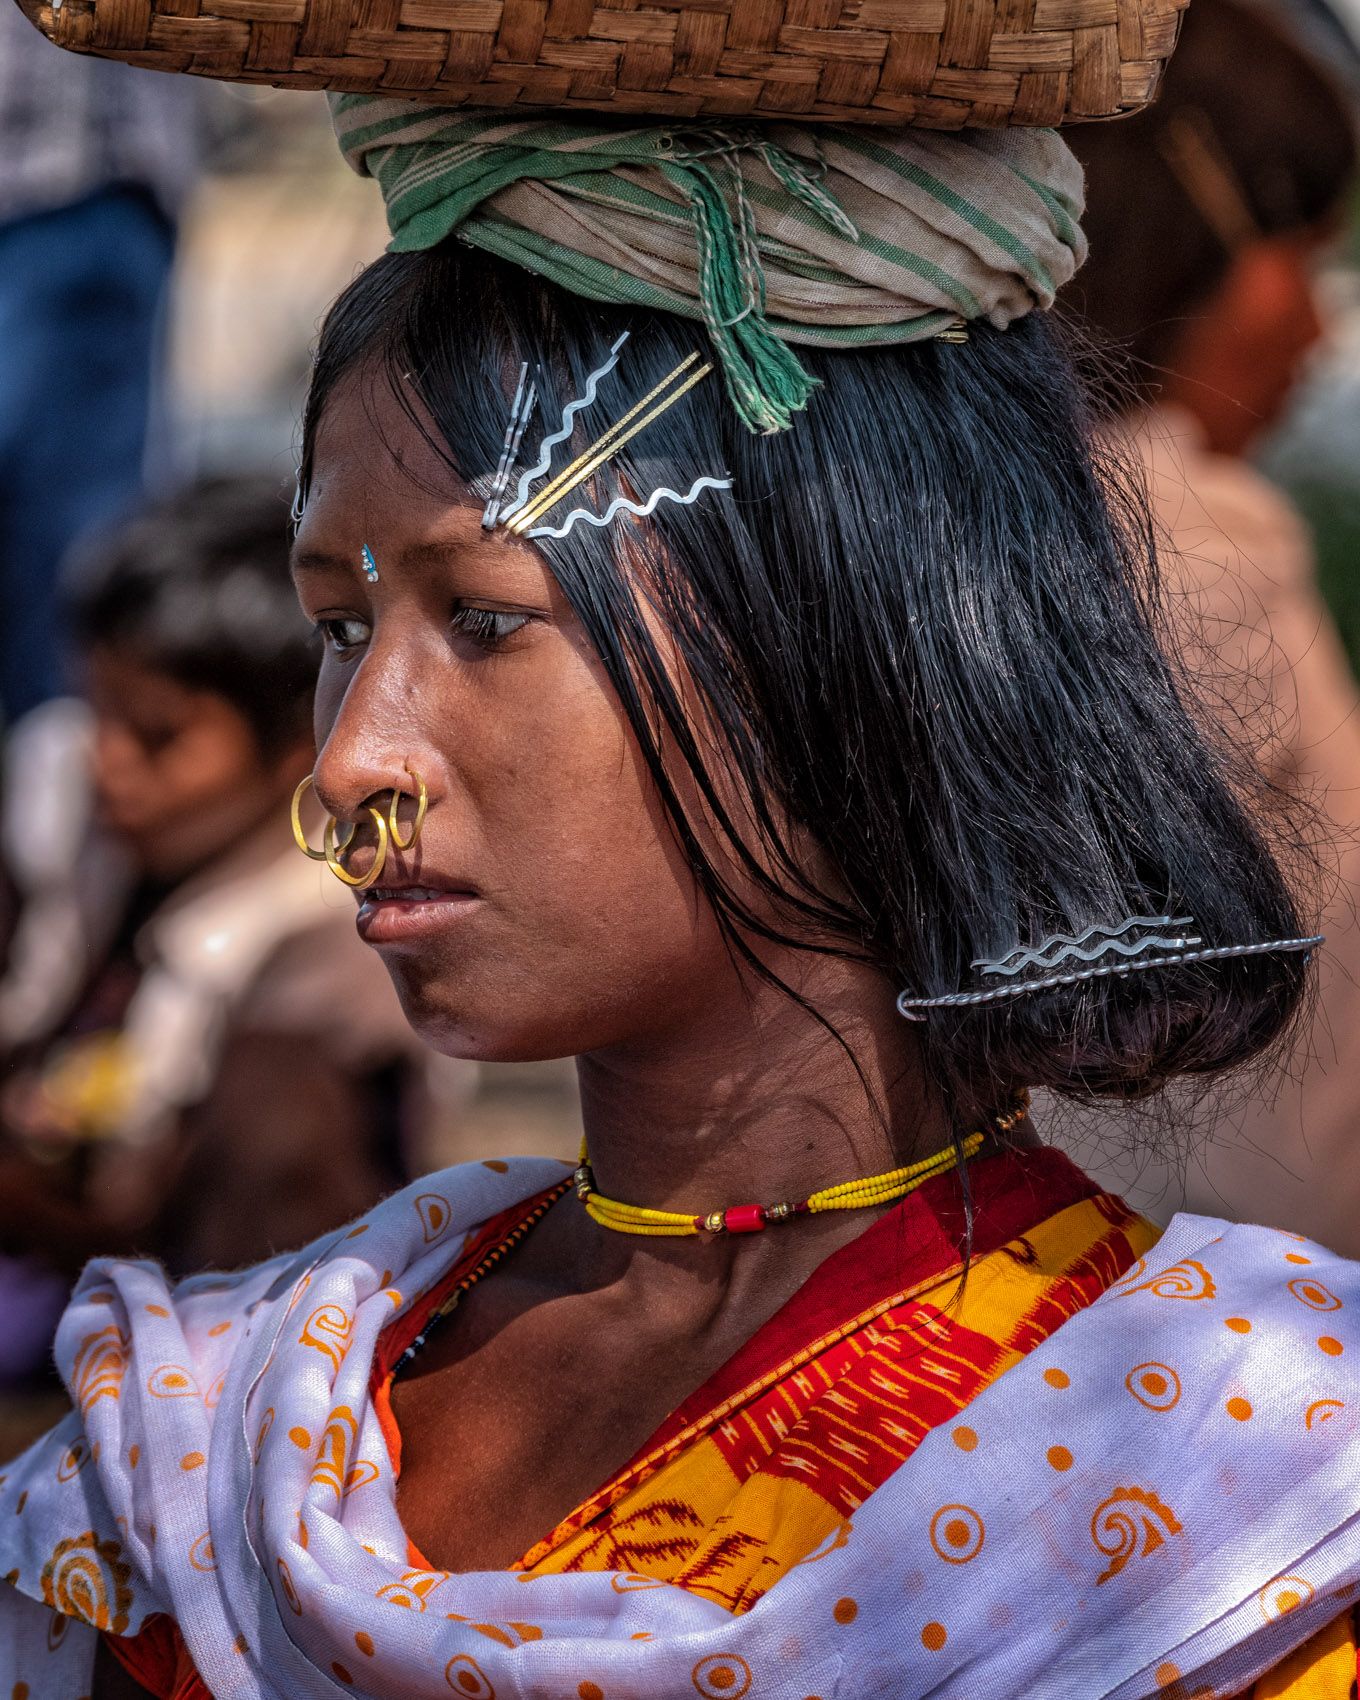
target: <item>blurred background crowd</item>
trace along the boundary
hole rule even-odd
[[[297,415],[320,314],[386,240],[378,196],[339,163],[321,96],[235,88],[77,58],[54,49],[0,0],[0,710],[0,1458],[52,1418],[49,1337],[72,1275],[96,1251],[147,1254],[177,1272],[236,1265],[306,1241],[424,1168],[525,1150],[572,1156],[580,1133],[570,1064],[476,1067],[433,1057],[407,1031],[380,965],[356,940],[350,896],[292,847],[288,799],[312,762],[309,698],[316,649],[290,593],[287,565]],[[1098,428],[1114,458],[1140,467],[1153,497],[1178,643],[1226,725],[1248,730],[1272,775],[1320,804],[1329,939],[1318,1009],[1282,1082],[1256,1082],[1161,1149],[1071,1116],[1058,1123],[1081,1159],[1161,1216],[1180,1206],[1286,1224],[1360,1256],[1360,845],[1360,203],[1357,199],[1360,10],[1313,0],[1193,0],[1160,103],[1137,119],[1070,132],[1088,170],[1091,259],[1059,313],[1101,351]]]

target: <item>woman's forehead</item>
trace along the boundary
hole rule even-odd
[[[342,380],[327,399],[311,443],[308,500],[313,492],[333,495],[332,485],[338,473],[347,488],[398,485],[397,499],[408,502],[414,493],[424,492],[431,502],[477,504],[477,497],[453,464],[428,411],[413,384],[366,366]],[[397,394],[395,382],[407,382],[407,393]]]

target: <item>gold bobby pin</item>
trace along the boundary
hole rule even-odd
[[[519,534],[558,503],[598,468],[712,371],[711,362],[703,367],[641,419],[637,417],[700,357],[696,351],[690,355],[556,478],[504,523]]]

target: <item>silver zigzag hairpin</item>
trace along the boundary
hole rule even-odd
[[[620,496],[600,516],[583,507],[571,510],[560,525],[539,524],[572,492],[713,371],[711,362],[697,367],[699,353],[691,354],[555,477],[550,476],[553,451],[572,437],[577,416],[595,403],[601,382],[614,371],[629,333],[623,333],[612,346],[605,361],[589,375],[582,394],[564,408],[558,428],[541,442],[537,463],[521,473],[513,501],[506,507],[503,502],[537,393],[525,363],[521,371],[499,461],[481,523],[488,531],[498,524],[531,539],[566,537],[579,522],[603,529],[623,514],[646,518],[663,502],[691,506],[706,489],[730,489],[732,480],[705,475],[695,480],[684,494],[662,486],[640,504]],[[532,487],[546,478],[536,492]]]
[[[1189,916],[1129,916],[1117,925],[1094,924],[1077,934],[1053,934],[1034,947],[1017,946],[997,959],[977,959],[972,964],[984,981],[1003,982],[933,997],[910,997],[905,990],[897,999],[897,1009],[907,1020],[922,1021],[931,1009],[962,1008],[1001,1003],[1030,993],[1138,971],[1206,961],[1281,952],[1309,951],[1325,941],[1322,935],[1205,948],[1199,935],[1182,930],[1196,926]]]

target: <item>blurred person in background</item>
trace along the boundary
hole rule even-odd
[[[1310,538],[1289,501],[1246,458],[1259,438],[1281,419],[1307,359],[1324,336],[1314,279],[1341,229],[1357,163],[1354,107],[1345,89],[1313,54],[1327,20],[1319,6],[1297,13],[1227,0],[1194,0],[1157,104],[1130,120],[1072,131],[1073,146],[1086,167],[1090,257],[1069,298],[1101,341],[1128,356],[1109,391],[1119,415],[1115,437],[1143,459],[1158,524],[1165,581],[1185,619],[1184,655],[1233,723],[1252,732],[1274,781],[1310,792],[1323,814],[1341,876],[1328,919],[1318,1016],[1295,1057],[1296,1078],[1226,1123],[1191,1158],[1184,1181],[1188,1208],[1291,1226],[1353,1255],[1360,1252],[1360,1170],[1352,1156],[1360,1102],[1360,848],[1360,698],[1336,628],[1318,590]],[[1177,1205],[1180,1185],[1151,1165],[1140,1175],[1145,1197]],[[1355,58],[1333,21],[1333,43]]]
[[[132,507],[142,490],[157,391],[166,303],[179,211],[197,173],[203,93],[192,81],[64,53],[45,40],[13,5],[0,9],[0,366],[0,583],[7,613],[0,629],[0,709],[8,723],[63,689],[57,571],[73,540]]]
[[[8,1297],[0,1347],[0,1376],[18,1377],[42,1361],[69,1281],[90,1254],[120,1250],[156,1256],[175,1272],[231,1267],[302,1243],[362,1210],[409,1175],[408,1153],[423,1110],[423,1048],[410,1032],[380,961],[355,936],[352,902],[292,848],[289,797],[314,760],[309,712],[318,654],[287,577],[287,511],[274,484],[230,480],[198,486],[145,512],[91,547],[78,567],[69,604],[88,690],[88,705],[59,699],[35,711],[12,734],[5,830],[8,856],[25,899],[0,995],[0,1248]]]

